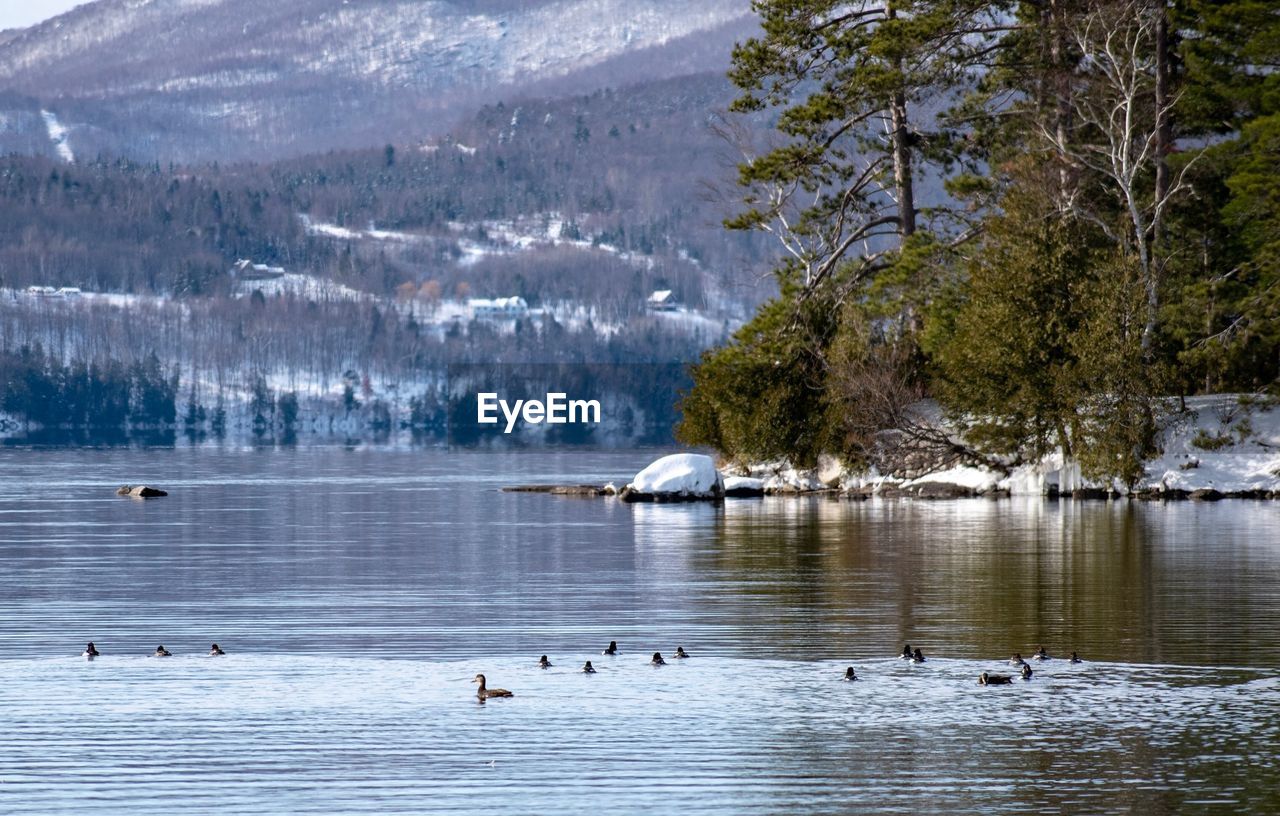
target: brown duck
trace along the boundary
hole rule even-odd
[[[484,674],[477,674],[472,682],[479,684],[477,695],[481,700],[500,697],[514,697],[513,693],[509,690],[497,688],[492,689],[486,688],[486,679]]]

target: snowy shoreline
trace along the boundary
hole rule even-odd
[[[1188,398],[1183,409],[1166,414],[1159,440],[1161,453],[1146,463],[1144,476],[1130,489],[1123,484],[1094,482],[1081,477],[1079,464],[1065,459],[1060,450],[1037,461],[1011,466],[1007,472],[976,466],[958,466],[935,470],[910,478],[898,478],[871,470],[848,470],[836,460],[825,458],[818,468],[798,469],[785,462],[756,463],[744,468],[726,468],[726,492],[736,487],[757,488],[765,495],[828,493],[856,498],[942,498],[1028,496],[1156,500],[1241,498],[1260,499],[1280,498],[1280,405],[1253,395],[1222,394]]]
[[[617,496],[623,501],[712,501],[769,496],[824,496],[852,499],[942,499],[1038,496],[1046,498],[1166,500],[1280,499],[1280,404],[1252,395],[1225,394],[1190,398],[1164,417],[1159,456],[1147,461],[1144,475],[1131,489],[1121,484],[1093,482],[1082,477],[1077,463],[1065,459],[1059,451],[1037,461],[1014,465],[1003,471],[973,465],[938,468],[908,479],[868,470],[850,470],[831,457],[822,457],[818,468],[796,468],[784,460],[743,466],[715,462],[709,455],[682,453],[658,458],[621,491],[609,485],[589,490],[527,485],[519,490],[580,495]]]

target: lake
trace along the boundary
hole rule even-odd
[[[974,499],[942,502],[776,498],[711,505],[624,505],[612,500],[499,492],[510,483],[624,481],[655,457],[653,453],[496,454],[311,448],[295,450],[0,450],[0,812],[257,813],[903,813],[1272,813],[1280,811],[1280,504],[1256,502],[1158,504]],[[1006,659],[1044,646],[1052,655],[1027,682],[980,688],[979,672],[1013,672]],[[168,488],[170,497],[146,502],[115,497],[116,485],[143,482]],[[478,672],[516,696],[479,704],[471,680]],[[896,658],[904,643],[921,647],[929,659],[918,666]],[[90,663],[77,655],[91,639],[103,655]],[[609,640],[619,641],[619,656],[600,655]],[[647,664],[654,650],[668,657],[666,667]],[[1061,657],[1075,650],[1087,661],[1073,666]],[[162,643],[174,657],[148,657]],[[205,656],[215,640],[228,655]],[[862,679],[841,682],[847,665]]]

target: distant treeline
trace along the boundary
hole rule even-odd
[[[84,437],[122,438],[134,434],[145,436],[174,429],[176,420],[175,398],[178,385],[177,373],[167,373],[155,354],[130,365],[110,359],[100,363],[74,362],[66,365],[37,346],[21,348],[15,352],[0,351],[0,410],[20,421],[38,423],[44,430],[73,432]]]
[[[25,347],[15,352],[0,352],[0,431],[18,442],[56,444],[173,444],[180,436],[193,443],[229,438],[261,444],[291,444],[317,437],[379,441],[401,431],[421,443],[503,447],[655,445],[671,443],[677,391],[688,386],[686,367],[675,364],[599,365],[465,365],[436,370],[407,393],[375,391],[369,378],[349,369],[341,374],[339,395],[300,397],[296,390],[270,387],[264,374],[255,371],[245,385],[244,399],[231,402],[222,393],[202,396],[192,382],[183,390],[176,368],[168,372],[155,354],[128,365],[119,361],[62,363],[39,347]],[[602,425],[529,427],[512,436],[475,424],[475,391],[493,387],[512,401],[564,390],[578,398],[599,400],[606,406]]]

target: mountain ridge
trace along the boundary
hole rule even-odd
[[[708,0],[695,5],[671,0],[546,0],[530,3],[375,0],[297,0],[271,8],[246,0],[99,0],[0,39],[0,90],[38,101],[67,127],[67,141],[78,155],[117,154],[139,159],[185,162],[281,158],[319,151],[404,142],[438,135],[484,103],[517,96],[580,93],[601,87],[727,68],[731,44],[746,35],[754,19],[746,0]],[[9,149],[0,127],[0,149]]]

